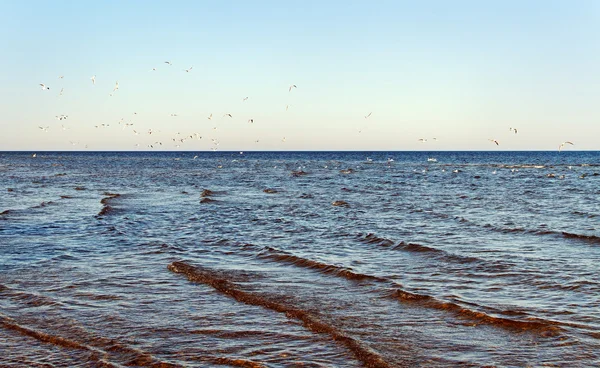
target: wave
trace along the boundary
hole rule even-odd
[[[105,216],[113,212],[114,212],[114,208],[110,204],[112,200],[121,196],[121,194],[113,193],[107,193],[109,192],[103,194],[107,196],[100,201],[100,203],[104,206],[101,210],[97,215],[98,217]]]
[[[478,322],[510,329],[529,330],[535,330],[541,332],[543,336],[555,336],[559,334],[560,329],[555,322],[530,317],[526,320],[519,320],[497,317],[478,311],[466,308],[454,303],[442,301],[432,296],[410,292],[402,289],[402,285],[386,278],[358,273],[345,267],[328,264],[296,256],[267,246],[259,256],[277,261],[315,270],[322,273],[348,279],[354,281],[369,280],[387,285],[386,295],[394,298],[403,302],[417,303],[419,306],[451,312],[461,318],[466,318]],[[499,314],[516,315],[510,311],[495,311]],[[521,311],[520,315],[527,315]]]
[[[470,257],[462,256],[450,253],[443,250],[415,243],[407,243],[403,241],[396,243],[388,239],[379,237],[372,233],[365,234],[359,233],[355,236],[360,242],[386,247],[390,247],[391,249],[417,253],[429,253],[438,258],[442,258],[446,260],[457,261],[465,263],[480,262],[484,261],[475,257]]]
[[[281,313],[285,313],[289,318],[293,318],[301,321],[310,330],[317,333],[325,333],[331,336],[335,340],[345,345],[355,356],[359,360],[369,367],[392,367],[386,362],[376,353],[358,341],[332,326],[322,321],[314,315],[309,312],[281,302],[277,302],[261,295],[241,290],[237,285],[224,278],[218,273],[212,270],[192,266],[184,262],[177,261],[168,265],[168,269],[173,272],[185,275],[189,281],[204,284],[212,287],[218,291],[231,297],[238,301],[246,304],[260,306]]]
[[[600,244],[600,236],[592,235],[579,234],[555,230],[548,230],[530,229],[519,227],[512,228],[493,225],[488,223],[483,225],[459,216],[451,216],[446,214],[430,211],[426,211],[422,209],[416,209],[411,211],[411,213],[420,212],[425,213],[431,216],[446,219],[451,217],[452,218],[460,223],[467,224],[476,228],[484,228],[493,231],[507,234],[514,233],[522,233],[536,235],[544,235],[561,236],[568,239],[576,239],[597,244]],[[591,218],[596,217],[593,213],[586,216]],[[581,215],[583,213],[576,213]]]
[[[600,244],[600,236],[578,234],[566,232],[561,232],[562,236],[569,239],[577,239],[597,244]]]
[[[170,368],[181,367],[183,366],[162,361],[155,358],[149,353],[127,346],[116,340],[102,337],[93,337],[93,344],[88,343],[84,343],[71,338],[45,332],[21,325],[11,318],[0,314],[0,327],[34,338],[42,342],[69,349],[85,351],[87,354],[87,359],[100,363],[105,367],[138,366],[156,368]],[[114,364],[104,360],[108,356],[122,360],[124,364]],[[109,353],[115,354],[116,356],[109,355]]]
[[[266,367],[263,365],[249,360],[243,359],[239,359],[227,358],[221,357],[223,358],[215,358],[213,361],[214,364],[226,365],[238,367],[249,368],[261,368]]]
[[[567,239],[574,239],[592,243],[596,244],[600,244],[600,236],[592,235],[580,234],[562,231],[550,230],[538,230],[522,228],[507,228],[495,226],[490,224],[487,224],[482,227],[495,231],[505,233],[524,233],[542,236],[554,236],[561,237]]]
[[[293,255],[270,247],[265,247],[263,252],[258,255],[260,257],[269,259],[284,263],[286,263],[301,267],[313,269],[326,274],[330,274],[352,280],[368,280],[373,281],[386,282],[387,280],[380,277],[358,273],[348,268],[339,266],[332,265],[304,258]]]

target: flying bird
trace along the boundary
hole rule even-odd
[[[57,77],[60,79],[63,79],[65,77],[62,75]]]
[[[561,152],[561,151],[565,145],[566,144],[574,145],[573,143],[569,141],[566,141],[562,143],[559,146],[558,151]]]
[[[192,66],[188,69],[184,69],[184,71],[189,73],[192,69],[194,67]]]
[[[212,118],[213,114],[211,113],[207,118],[208,120],[212,120]]]
[[[119,89],[119,85],[118,81],[117,81],[113,90],[113,92],[114,92]]]
[[[423,143],[427,142],[427,139],[425,138],[421,138],[420,137],[419,142]]]
[[[290,93],[292,89],[293,88],[297,88],[297,86],[295,85],[290,85],[289,90]]]
[[[371,116],[372,112],[371,111],[368,115],[364,116],[365,119],[369,118]]]
[[[169,61],[168,61],[163,62],[169,65],[171,65],[173,64]]]
[[[63,94],[64,88],[61,88],[59,95],[60,96],[64,95]]]
[[[95,84],[96,76],[95,75],[90,78],[94,86]]]
[[[500,143],[496,140],[494,139],[490,139],[488,140],[494,143],[498,146],[499,144]]]
[[[231,118],[232,118],[232,115],[229,113],[227,113],[223,115],[223,117],[228,116]]]
[[[46,84],[40,83],[41,89],[44,90],[49,90],[50,88],[45,85]]]
[[[249,123],[254,123],[254,120],[253,119],[249,119],[248,122]]]
[[[244,97],[243,100],[244,101],[248,100],[249,97]]]
[[[514,131],[515,134],[517,134],[517,129],[515,128],[510,127],[509,130],[510,131]]]

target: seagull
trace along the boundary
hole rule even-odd
[[[228,116],[231,118],[232,118],[232,115],[229,113],[227,113],[223,115],[223,117]]]
[[[49,126],[43,127],[41,126],[39,126],[37,127],[45,132],[48,132]]]
[[[95,81],[96,77],[95,75],[90,78],[93,83],[93,85],[95,85]]]
[[[211,113],[207,118],[208,120],[212,120],[212,118],[213,114]]]
[[[510,131],[514,131],[515,134],[517,134],[517,129],[515,128],[510,127],[509,130]]]
[[[119,89],[119,85],[118,81],[117,81],[113,90],[113,92],[114,92]]]
[[[41,89],[44,90],[49,90],[50,88],[45,85],[46,84],[40,83]]]
[[[32,158],[36,158],[37,154],[35,152],[33,155],[32,153]]]
[[[499,144],[500,143],[496,140],[494,139],[490,139],[488,140],[494,143],[498,146]]]
[[[188,69],[183,70],[188,73],[192,70],[193,66],[192,66]]]
[[[177,114],[173,113],[169,115],[173,117],[179,116]]]
[[[566,141],[562,143],[559,146],[558,150],[560,153],[562,149],[565,145],[566,144],[574,145],[573,143],[569,141]]]
[[[169,65],[172,66],[172,63],[169,61],[168,61],[163,62]]]
[[[365,119],[369,118],[371,116],[372,112],[371,111],[368,115],[364,116]]]
[[[297,88],[297,86],[295,85],[290,85],[289,90],[290,93],[292,89],[293,88]]]
[[[60,79],[63,79],[64,77],[65,76],[61,75],[57,77]]]
[[[158,68],[153,68],[149,71],[156,71],[157,69]]]
[[[63,94],[64,88],[61,88],[59,95],[60,96],[64,95]]]
[[[243,101],[247,101],[249,97],[245,97],[244,96]]]
[[[420,137],[419,142],[423,143],[427,142],[427,139],[425,138],[421,138]]]
[[[283,137],[282,140],[282,142],[285,142],[286,141],[286,137]]]
[[[253,119],[249,119],[248,122],[248,123],[252,123],[255,121]]]
[[[286,105],[286,109],[285,107],[286,111],[288,111],[289,105]]]
[[[198,157],[196,154],[193,158],[194,160],[198,158]]]

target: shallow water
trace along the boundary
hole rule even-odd
[[[304,366],[315,367],[581,366],[600,366],[600,152],[451,152],[191,153],[42,153],[0,152],[0,366],[112,367],[225,366],[258,367]]]

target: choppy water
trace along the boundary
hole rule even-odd
[[[196,153],[141,153],[37,153],[0,153],[0,366],[115,367],[133,366],[348,367],[548,366],[583,367],[600,365],[600,153],[596,152],[296,153]],[[333,206],[334,201],[345,201],[347,205]]]

